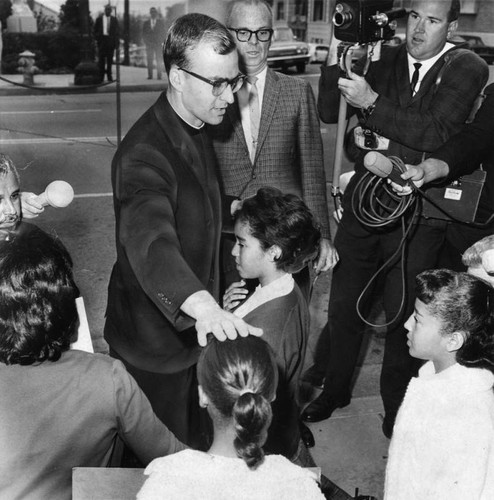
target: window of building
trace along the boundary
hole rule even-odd
[[[313,9],[313,21],[323,21],[324,19],[324,0],[314,0]]]
[[[276,20],[284,20],[285,18],[284,2],[282,1],[278,1],[276,7]]]
[[[306,16],[307,14],[307,0],[296,0],[295,5],[295,15],[302,16]]]

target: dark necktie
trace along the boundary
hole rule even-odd
[[[419,71],[422,65],[421,63],[414,63],[415,70],[412,76],[411,85],[411,92],[412,96],[415,95],[416,91],[415,89],[419,79]]]

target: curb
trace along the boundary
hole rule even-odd
[[[88,94],[111,93],[117,93],[117,85],[109,85],[102,87],[79,87],[75,86],[61,87],[54,86],[54,87],[45,86],[33,87],[29,88],[12,86],[13,87],[0,87],[0,96],[19,96],[47,94]],[[163,92],[166,88],[166,84],[162,83],[160,84],[149,84],[145,85],[137,84],[120,84],[120,92]]]

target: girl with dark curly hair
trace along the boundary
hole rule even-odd
[[[300,465],[315,466],[312,458],[302,442],[299,425],[300,406],[299,401],[299,381],[304,361],[309,331],[309,313],[307,301],[292,277],[292,273],[299,271],[317,255],[321,235],[311,212],[300,198],[291,194],[284,194],[278,189],[267,187],[259,189],[256,195],[243,201],[241,207],[235,214],[235,230],[236,243],[232,251],[239,273],[243,280],[232,284],[225,293],[223,306],[252,325],[263,329],[263,339],[274,349],[279,369],[280,380],[276,400],[273,404],[273,420],[265,448],[267,453],[281,454]],[[247,297],[246,280],[252,280],[258,285],[253,294]]]
[[[206,409],[212,420],[214,429],[213,443],[207,453],[191,450],[155,460],[147,467],[145,474],[150,476],[137,496],[138,500],[198,498],[206,500],[255,499],[272,500],[324,499],[312,472],[295,465],[284,457],[277,455],[264,456],[263,447],[272,416],[271,403],[275,397],[278,377],[276,363],[272,349],[260,338],[250,336],[222,342],[214,339],[202,350],[197,367],[200,405]]]
[[[483,281],[469,274],[440,269],[423,272],[417,276],[415,310],[406,323],[409,350],[412,356],[427,361],[419,371],[419,376],[411,380],[397,418],[390,447],[386,475],[385,498],[391,500],[419,499],[424,500],[446,499],[451,500],[470,499],[485,500],[494,498],[494,290]]]

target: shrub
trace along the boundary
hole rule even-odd
[[[4,33],[3,42],[2,74],[12,74],[17,73],[17,63],[20,53],[25,50],[29,50],[35,54],[35,63],[42,73],[60,72],[72,72],[79,62],[81,62],[83,56],[81,35],[76,32],[67,30],[61,31],[37,33]],[[91,52],[89,55],[93,61],[95,53],[93,44],[91,44]]]

